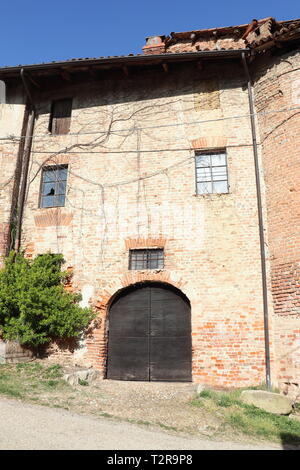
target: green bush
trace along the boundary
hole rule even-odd
[[[77,337],[94,317],[90,308],[81,308],[77,302],[82,299],[80,295],[68,292],[64,289],[64,282],[69,274],[61,270],[63,255],[49,253],[37,256],[34,260],[26,259],[22,253],[11,252],[5,261],[4,267],[0,272],[0,324],[1,336],[6,340],[17,340],[20,344],[34,347],[47,343],[53,339],[64,339]]]

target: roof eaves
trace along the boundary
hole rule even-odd
[[[0,76],[7,75],[18,72],[22,69],[32,72],[45,69],[51,69],[67,67],[72,67],[76,68],[77,65],[86,65],[86,66],[107,64],[116,65],[125,63],[130,64],[138,63],[139,64],[147,64],[147,62],[152,62],[156,60],[171,61],[182,61],[196,58],[213,57],[220,58],[240,56],[242,52],[249,53],[249,49],[227,49],[207,51],[172,53],[166,53],[149,55],[139,54],[135,55],[133,54],[125,56],[113,56],[94,58],[81,58],[62,61],[53,61],[48,63],[44,63],[23,65],[0,67]]]

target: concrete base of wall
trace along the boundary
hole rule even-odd
[[[34,356],[33,352],[28,349],[23,347],[17,342],[13,341],[9,341],[5,342],[0,340],[0,364],[13,363],[29,362]]]

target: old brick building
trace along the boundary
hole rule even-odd
[[[298,387],[300,376],[300,292],[299,288],[300,184],[299,146],[300,72],[300,20],[280,22],[267,18],[247,25],[185,32],[148,38],[141,55],[86,59],[0,68],[0,79],[6,84],[6,98],[0,106],[1,188],[0,203],[1,255],[13,247],[25,249],[28,257],[44,252],[63,253],[68,268],[73,271],[72,288],[82,292],[84,305],[92,304],[99,312],[98,321],[72,352],[53,346],[54,357],[64,355],[77,363],[93,365],[106,377],[142,380],[192,380],[218,386],[243,386],[265,381],[266,361],[265,332],[269,333],[268,339],[272,382],[283,388]]]

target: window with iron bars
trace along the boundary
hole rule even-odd
[[[196,153],[195,157],[196,173],[196,194],[206,194],[215,193],[220,194],[229,192],[228,178],[227,157],[226,152],[220,152],[210,153]]]
[[[57,207],[61,207],[65,205],[66,187],[68,167],[67,165],[59,165],[57,166],[52,166],[44,167],[42,171],[41,191],[40,196],[40,202],[39,206],[42,208]]]
[[[157,269],[163,269],[164,265],[164,249],[135,249],[129,251],[129,270],[136,270]]]

